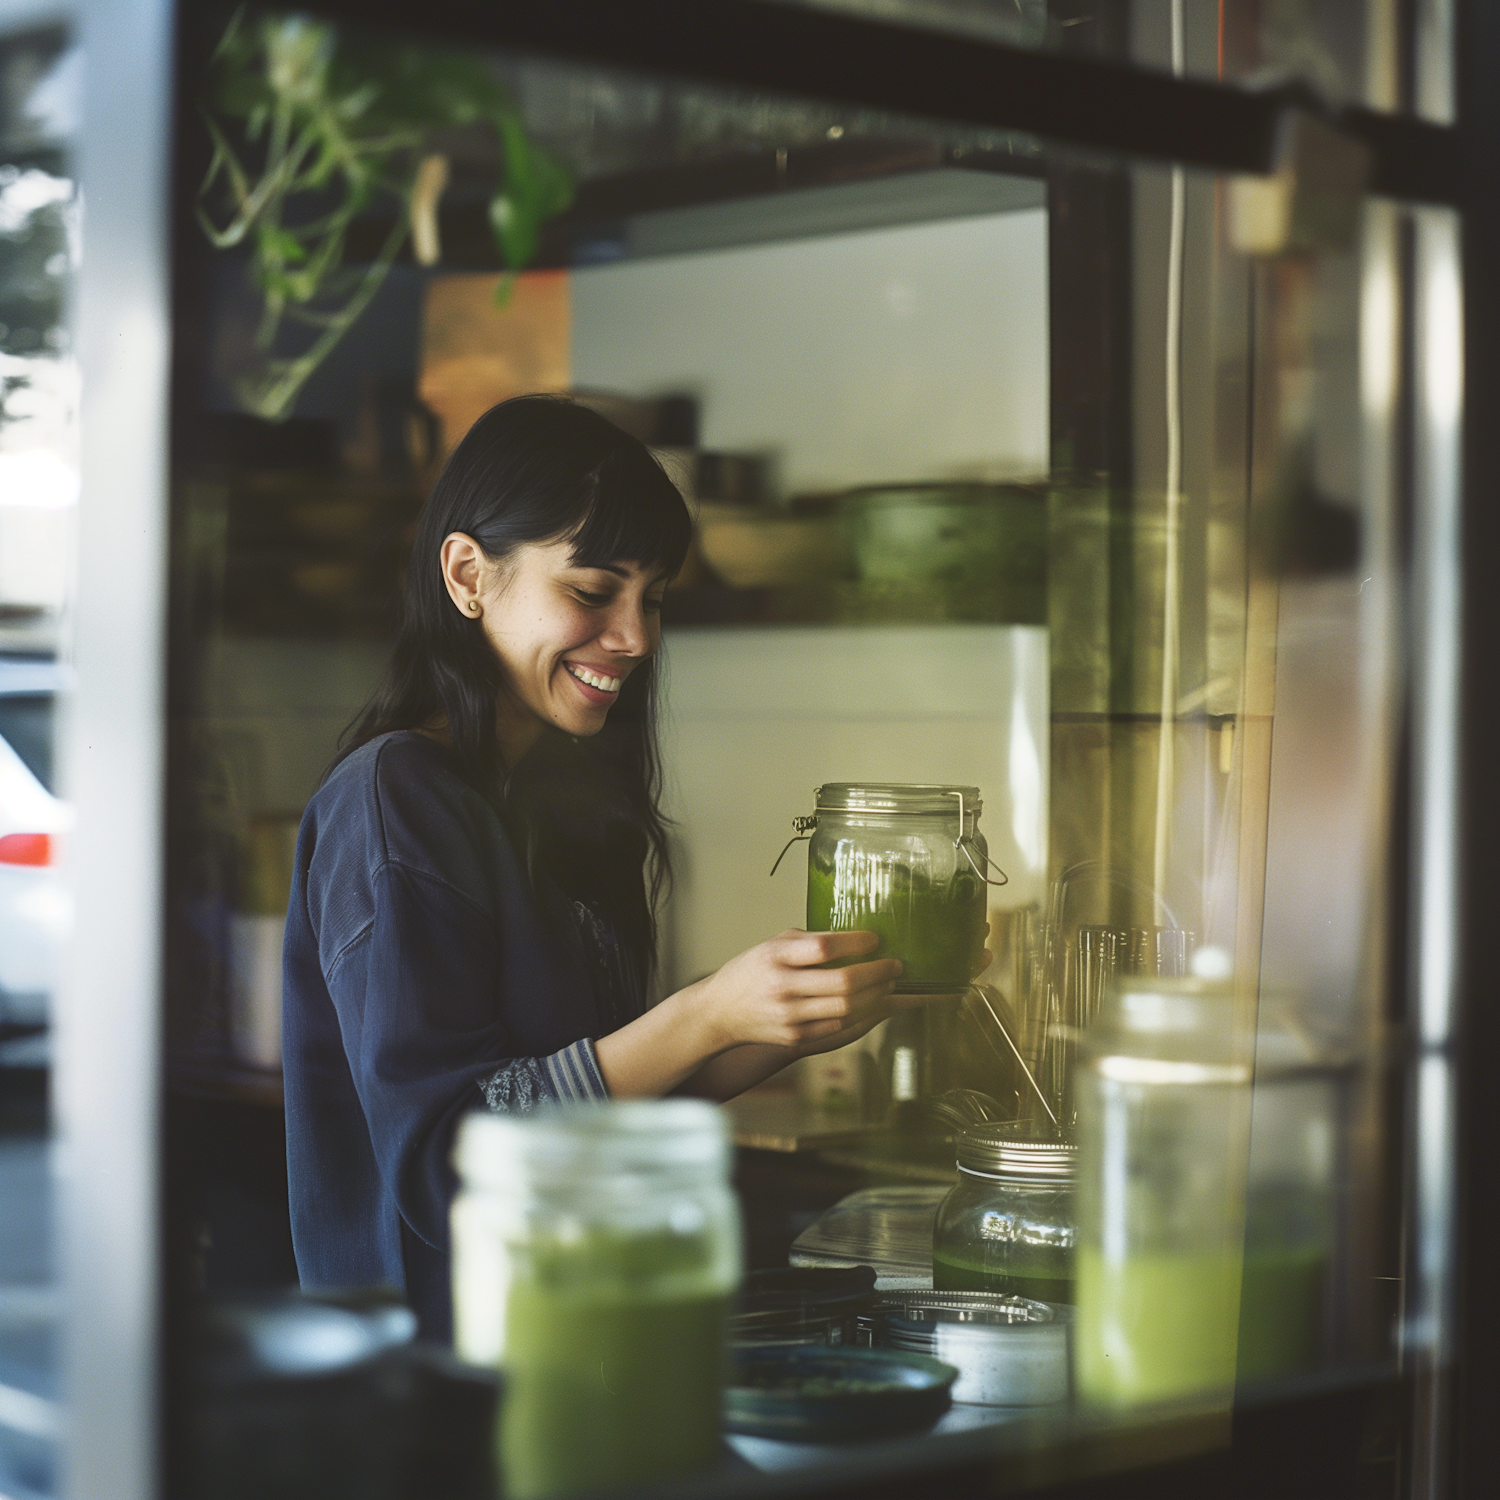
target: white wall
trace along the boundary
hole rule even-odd
[[[789,852],[774,880],[768,874],[795,815],[813,812],[813,789],[822,782],[872,780],[978,785],[985,800],[980,826],[1010,885],[990,889],[990,907],[1006,909],[1038,900],[1046,863],[1048,732],[1048,657],[1046,632],[1042,627],[983,625],[870,627],[714,627],[673,629],[666,643],[663,729],[668,771],[668,810],[676,820],[676,889],[665,921],[664,978],[673,985],[689,982],[750,945],[805,920],[806,845]]]
[[[1025,210],[909,226],[621,262],[572,273],[572,373],[575,386],[642,395],[693,391],[700,400],[703,447],[775,453],[783,494],[930,477],[1032,475],[1048,465],[1047,229],[1044,210]],[[990,893],[993,907],[1012,907],[1039,899],[1045,866],[1048,684],[1046,634],[1039,627],[957,626],[676,628],[668,632],[663,740],[676,833],[678,886],[665,922],[664,979],[679,985],[805,916],[805,854],[789,854],[774,882],[767,874],[795,814],[811,812],[813,788],[823,781],[857,780],[977,783],[987,799],[981,827],[1012,884]]]
[[[575,385],[643,395],[690,391],[700,396],[703,446],[732,451],[776,451],[783,493],[961,474],[1006,477],[1043,473],[1048,462],[1047,232],[1045,210],[1027,211],[607,265],[573,272],[572,372]]]

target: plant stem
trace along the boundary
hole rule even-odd
[[[408,234],[408,226],[404,219],[398,219],[396,226],[388,236],[377,259],[363,275],[359,289],[340,311],[330,317],[325,331],[305,353],[295,359],[270,361],[268,375],[260,380],[247,379],[239,382],[237,389],[246,405],[254,414],[271,421],[280,421],[290,414],[290,409],[306,380],[366,309],[386,277]]]

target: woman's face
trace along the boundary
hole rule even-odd
[[[577,737],[600,732],[627,676],[659,648],[661,600],[668,580],[625,560],[602,567],[577,567],[569,540],[521,546],[499,563],[490,563],[470,537],[458,532],[446,538],[441,559],[450,597],[462,614],[479,623],[503,667],[514,696],[517,722],[500,726],[511,763],[549,725]],[[502,704],[502,721],[510,716]]]

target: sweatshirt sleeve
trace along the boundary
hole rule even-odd
[[[448,1158],[458,1117],[485,1101],[492,1109],[525,1111],[547,1101],[608,1098],[591,1041],[584,1038],[547,1057],[514,1056],[494,993],[500,966],[499,939],[492,920],[468,896],[438,876],[389,861],[376,870],[372,881],[373,919],[334,959],[326,979],[379,1170],[411,1230],[436,1249],[448,1246],[447,1213],[455,1183]]]

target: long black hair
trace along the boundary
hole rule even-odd
[[[459,614],[447,592],[439,562],[442,543],[453,532],[468,534],[493,561],[528,543],[570,540],[574,565],[597,566],[628,562],[669,577],[681,568],[691,537],[691,518],[680,494],[645,445],[604,418],[562,397],[524,396],[502,403],[480,417],[450,456],[419,518],[406,578],[403,616],[390,661],[371,701],[346,732],[333,766],[379,734],[444,724],[459,773],[494,806],[520,845],[533,881],[545,870],[571,899],[604,904],[640,997],[644,997],[656,962],[656,907],[670,874],[656,727],[657,664],[648,659],[629,674],[600,734],[579,740],[550,729],[517,766],[505,765],[496,730],[496,704],[509,687],[480,622]]]

